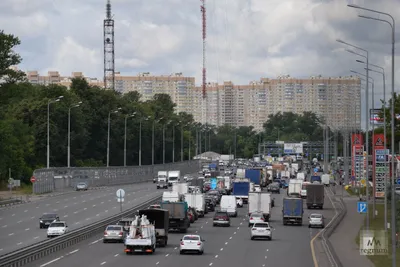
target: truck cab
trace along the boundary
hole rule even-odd
[[[180,171],[169,171],[168,174],[168,185],[171,186],[174,184],[175,184],[179,183],[181,176]]]

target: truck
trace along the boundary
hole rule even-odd
[[[312,183],[317,182],[321,183],[321,176],[311,176],[310,181]]]
[[[210,162],[209,167],[210,172],[214,172],[218,171],[218,164],[216,163],[211,163]]]
[[[233,159],[234,161],[234,155],[227,154],[223,154],[221,155],[220,156],[220,161],[224,161],[222,162],[228,163],[232,161]]]
[[[228,176],[224,176],[224,188],[227,190],[228,194],[230,193],[232,189],[231,178]]]
[[[174,184],[179,183],[180,179],[181,179],[181,175],[180,171],[176,170],[178,171],[169,171],[168,174],[168,185],[171,186]]]
[[[323,174],[321,177],[321,183],[326,186],[329,186],[330,184],[330,175],[328,174]]]
[[[248,209],[248,215],[249,215],[254,212],[262,212],[264,217],[265,221],[269,221],[270,217],[271,205],[271,196],[269,193],[257,192],[250,192],[249,194]]]
[[[164,191],[162,197],[162,201],[175,202],[180,202],[184,200],[184,195],[182,195],[177,192]]]
[[[287,191],[287,195],[290,196],[301,197],[301,195],[302,185],[301,180],[297,180],[291,179]]]
[[[220,210],[228,213],[228,215],[233,217],[237,217],[237,204],[236,197],[234,196],[228,195],[224,195],[221,197],[220,206]]]
[[[236,178],[245,178],[245,171],[247,170],[240,168],[239,167],[236,171]]]
[[[243,203],[247,203],[248,202],[248,198],[250,187],[250,183],[248,179],[234,179],[233,182],[233,195],[237,198],[241,198],[243,201]]]
[[[325,185],[316,183],[312,184],[312,183],[306,186],[307,193],[306,204],[308,209],[314,208],[318,208],[323,209],[324,201],[324,186]]]
[[[126,237],[124,242],[125,248],[125,254],[132,254],[137,252],[146,253],[154,253],[156,246],[156,234],[155,227],[147,218],[145,214],[141,216],[136,216],[129,229],[129,233]]]
[[[282,212],[283,216],[283,225],[285,225],[290,224],[288,223],[302,225],[303,219],[303,212],[304,214],[303,205],[303,200],[300,198],[289,197],[285,197],[283,200],[283,208]]]
[[[185,194],[185,201],[187,202],[188,206],[193,208],[196,209],[196,210],[199,215],[199,217],[204,217],[205,211],[206,211],[205,206],[205,195],[201,193],[189,193]]]
[[[168,171],[158,171],[157,180],[159,182],[163,181],[164,182],[168,182]]]
[[[182,195],[187,194],[188,192],[188,183],[175,183],[177,184],[173,184],[172,188],[172,192],[176,192]]]
[[[245,178],[247,178],[253,183],[259,185],[261,184],[261,170],[259,169],[246,169],[245,172]]]
[[[168,210],[158,209],[145,209],[143,210],[139,210],[139,216],[145,215],[150,222],[152,224],[155,226],[156,236],[156,244],[161,247],[165,247],[166,246],[168,242],[169,220],[169,212]]]
[[[177,230],[183,233],[186,233],[188,228],[189,228],[190,224],[188,216],[188,204],[185,202],[163,202],[165,201],[161,202],[161,209],[164,209],[169,211],[169,230]]]

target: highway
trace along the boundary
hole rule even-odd
[[[0,209],[0,254],[4,254],[32,244],[42,240],[47,239],[47,229],[39,229],[39,219],[45,212],[52,212],[56,213],[60,216],[60,220],[66,221],[70,231],[120,212],[120,206],[116,199],[116,189],[123,188],[126,192],[125,202],[122,208],[129,208],[140,204],[151,198],[161,194],[162,190],[157,190],[155,184],[151,183],[140,183],[136,184],[116,186],[103,189],[77,192],[51,197],[41,200],[12,207]]]
[[[281,217],[283,190],[281,190],[281,194],[273,194],[276,205],[272,211],[271,225],[273,229],[273,241],[250,241],[250,231],[247,220],[247,207],[239,208],[239,217],[231,219],[231,227],[212,227],[212,220],[213,213],[208,214],[191,225],[188,233],[199,233],[205,240],[205,253],[201,255],[179,255],[179,242],[183,235],[182,233],[170,233],[167,248],[158,248],[153,255],[125,255],[123,244],[111,243],[103,244],[101,235],[48,257],[27,266],[54,267],[62,267],[79,266],[83,264],[87,267],[110,266],[127,266],[133,264],[137,265],[174,267],[181,266],[184,261],[192,267],[209,266],[233,267],[254,266],[266,267],[271,266],[287,266],[308,267],[313,266],[310,244],[311,240],[321,229],[309,229],[307,217],[310,213],[315,212],[324,214],[327,224],[335,214],[330,199],[330,190],[326,190],[325,205],[324,210],[309,210],[305,209],[303,226],[283,226]]]

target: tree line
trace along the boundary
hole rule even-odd
[[[201,152],[212,151],[223,154],[234,154],[238,157],[248,158],[258,153],[258,143],[264,141],[316,141],[322,139],[321,121],[315,114],[308,112],[303,114],[285,113],[278,113],[270,116],[262,132],[256,132],[253,127],[234,127],[227,125],[219,127],[197,123],[189,113],[174,113],[175,105],[169,96],[164,94],[156,94],[151,101],[142,101],[137,91],[124,94],[89,85],[85,79],[79,78],[73,79],[70,89],[60,85],[37,85],[28,83],[23,72],[14,70],[10,67],[20,64],[23,59],[13,49],[21,43],[17,37],[0,31],[0,55],[0,181],[6,181],[10,168],[13,178],[28,182],[34,169],[46,167],[47,159],[47,132],[49,132],[50,167],[67,167],[68,143],[68,133],[70,133],[70,167],[97,166],[107,166],[107,143],[109,131],[109,166],[124,166],[125,132],[126,128],[126,166],[134,166],[139,164],[139,148],[141,142],[141,165],[152,165],[153,132],[154,128],[154,164],[184,160]]]

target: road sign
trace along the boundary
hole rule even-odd
[[[357,212],[360,213],[367,213],[368,209],[368,207],[367,202],[357,202]]]
[[[397,184],[400,184],[400,179],[399,177],[396,181]]]
[[[8,180],[8,184],[11,185],[15,184],[14,183],[14,179],[13,178],[9,178]]]
[[[314,171],[315,173],[319,171],[319,169],[318,168],[314,168]]]
[[[36,180],[35,176],[32,176],[30,179],[30,180],[32,183],[36,182]]]
[[[125,195],[125,191],[122,189],[118,189],[116,192],[116,196],[119,198],[123,199]]]

